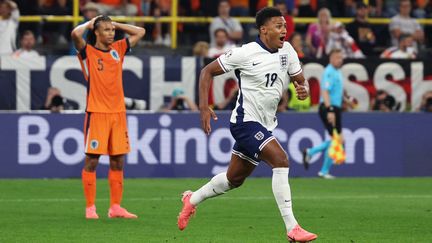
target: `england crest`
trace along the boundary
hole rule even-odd
[[[282,69],[287,69],[288,65],[288,54],[281,54],[283,55],[279,55],[280,61],[281,70]]]

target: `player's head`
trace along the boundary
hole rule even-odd
[[[113,24],[112,25],[112,21],[108,16],[102,15],[95,20],[93,29],[88,35],[88,43],[94,45],[98,42],[99,42],[105,45],[109,45],[113,43],[114,41],[115,32],[115,28]]]
[[[271,49],[277,49],[283,47],[284,41],[286,34],[286,23],[283,17],[281,12],[276,8],[272,7],[266,7],[259,11],[256,16],[256,25],[259,31],[260,37],[264,38],[267,46]]]
[[[329,58],[330,64],[336,68],[340,68],[342,66],[343,62],[343,57],[341,49],[332,49],[329,54]]]

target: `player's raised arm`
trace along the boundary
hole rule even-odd
[[[78,51],[80,51],[85,47],[86,43],[83,38],[83,36],[86,31],[86,30],[90,30],[94,28],[94,23],[97,18],[101,16],[97,16],[92,19],[74,28],[71,33],[71,37],[74,43],[75,47]]]
[[[210,84],[213,79],[213,77],[224,73],[224,71],[221,67],[217,60],[215,60],[204,67],[201,71],[199,79],[199,107],[201,119],[201,124],[202,128],[207,135],[211,132],[210,118],[211,116],[214,120],[218,120],[213,110],[208,106],[208,100]]]
[[[135,46],[141,38],[145,35],[146,31],[144,28],[135,26],[133,25],[126,24],[114,22],[112,22],[112,23],[116,29],[124,31],[125,33],[129,35],[129,42],[131,47]]]

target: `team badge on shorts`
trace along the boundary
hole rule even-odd
[[[99,144],[98,140],[91,140],[90,145],[91,149],[95,150],[96,149],[97,149]]]
[[[111,50],[110,53],[113,59],[117,61],[121,60],[120,59],[120,58],[116,50]]]
[[[280,63],[281,69],[286,69],[288,66],[288,54],[283,54],[279,56],[280,60]]]
[[[261,140],[264,138],[264,134],[260,131],[254,135],[255,138],[260,141]]]

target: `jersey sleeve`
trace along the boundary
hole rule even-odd
[[[124,39],[119,40],[113,43],[113,46],[118,52],[122,59],[130,50],[131,50],[129,40],[128,38],[124,38]]]
[[[288,75],[292,77],[297,75],[301,73],[302,71],[301,65],[297,53],[291,45],[289,43],[289,47],[288,52],[289,52],[288,57],[289,62],[288,65]]]
[[[329,69],[325,69],[325,70],[322,77],[321,82],[321,90],[330,90],[332,85],[332,73]]]
[[[244,48],[242,47],[237,47],[239,48],[234,48],[221,55],[217,58],[217,60],[222,69],[226,72],[240,68],[246,61],[247,57],[246,57]]]
[[[77,55],[80,62],[81,68],[84,75],[85,80],[88,81],[89,79],[89,71],[87,63],[87,43],[81,50],[77,51]]]

